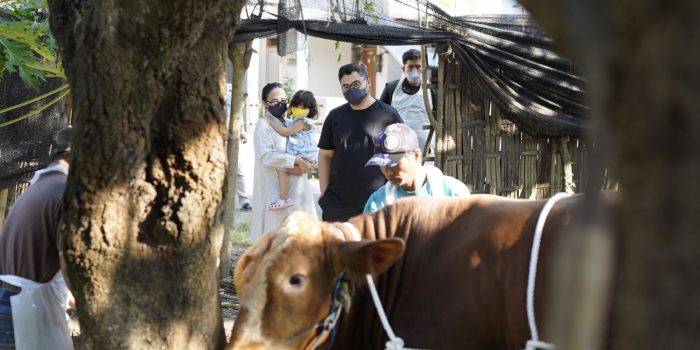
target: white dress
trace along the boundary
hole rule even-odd
[[[285,217],[293,211],[300,210],[316,216],[315,206],[312,188],[308,180],[308,174],[298,175],[289,174],[289,197],[294,201],[293,205],[287,208],[273,211],[268,209],[268,205],[279,198],[279,184],[276,169],[293,168],[295,157],[286,153],[287,138],[277,133],[265,118],[260,118],[256,124],[254,134],[254,144],[255,158],[253,196],[252,201],[252,214],[250,238],[254,242],[263,234],[279,226]]]

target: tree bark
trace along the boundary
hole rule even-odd
[[[57,37],[66,71],[73,90],[74,118],[77,134],[74,144],[74,156],[64,201],[63,231],[66,257],[81,327],[81,345],[89,349],[133,348],[198,349],[220,349],[225,341],[220,313],[216,260],[219,256],[223,231],[219,225],[226,164],[225,137],[225,72],[226,44],[233,34],[244,1],[215,1],[175,0],[150,2],[148,6],[134,1],[93,1],[89,3],[61,0],[50,0],[51,26]]]
[[[617,246],[615,287],[610,341],[612,349],[695,349],[700,340],[697,326],[700,322],[700,281],[693,266],[700,266],[697,214],[700,210],[700,165],[696,158],[700,147],[700,110],[696,105],[700,92],[700,47],[693,38],[700,37],[700,3],[691,0],[670,2],[659,0],[580,1],[570,0],[527,0],[522,2],[564,50],[576,58],[589,82],[589,102],[595,133],[596,147],[609,154],[623,191],[623,200],[619,211],[614,213]],[[556,344],[567,349],[577,349],[575,343]]]
[[[223,219],[224,227],[224,235],[220,259],[219,273],[221,279],[231,276],[231,265],[232,243],[235,230],[235,219],[234,210],[236,194],[237,170],[238,165],[240,134],[242,119],[242,113],[241,106],[243,106],[245,89],[244,85],[245,79],[245,73],[250,63],[253,51],[252,41],[244,43],[230,44],[228,51],[228,57],[232,63],[232,84],[231,109],[229,117],[229,126],[226,146],[228,163],[226,175],[226,185],[223,203],[224,213]]]

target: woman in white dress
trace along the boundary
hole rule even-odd
[[[277,133],[269,123],[274,122],[282,123],[282,119],[287,109],[287,95],[280,83],[269,83],[262,89],[262,104],[266,109],[266,113],[275,118],[259,118],[255,126],[254,137],[255,164],[254,173],[253,205],[250,236],[251,241],[255,241],[263,234],[279,226],[285,217],[293,211],[299,210],[304,211],[316,216],[315,206],[312,188],[308,179],[308,174],[312,168],[309,162],[300,157],[295,157],[286,153],[287,138]],[[268,210],[268,204],[279,198],[280,192],[276,169],[287,169],[289,181],[288,197],[292,199],[294,204],[287,208],[279,210]]]

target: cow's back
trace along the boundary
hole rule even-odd
[[[494,196],[477,196],[464,199],[434,199],[416,198],[402,201],[377,213],[350,220],[370,239],[400,237],[406,240],[406,251],[391,269],[377,279],[377,287],[391,324],[397,336],[402,337],[408,347],[439,349],[521,349],[529,337],[525,307],[526,281],[535,224],[544,201],[509,200]],[[335,349],[383,348],[387,337],[380,323],[365,287],[356,292],[351,313],[344,323]],[[544,301],[548,276],[546,267],[550,265],[550,253],[563,224],[571,219],[571,199],[566,199],[555,206],[548,219],[542,244],[536,298],[538,306]],[[543,311],[537,308],[537,319],[543,320]]]

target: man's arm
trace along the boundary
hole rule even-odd
[[[330,150],[320,149],[318,159],[318,171],[320,187],[321,195],[324,194],[329,184],[330,178],[332,158],[335,156],[335,150]]]
[[[381,101],[387,104],[391,105],[392,99],[393,94],[394,90],[398,84],[397,80],[395,85],[394,82],[392,82],[386,83],[381,95],[380,100]],[[392,87],[393,84],[393,89]]]

